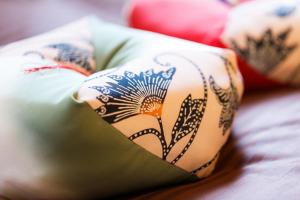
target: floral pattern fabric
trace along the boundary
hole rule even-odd
[[[299,44],[299,33],[300,29],[298,25],[300,20],[300,3],[296,0],[276,0],[272,1],[252,1],[236,7],[232,11],[222,36],[223,42],[236,51],[238,55],[250,65],[254,69],[270,79],[283,84],[298,85],[300,84],[299,62],[298,55],[300,53]]]
[[[191,58],[182,53],[173,52],[154,55],[151,60],[141,64],[148,67],[137,67],[135,62],[108,72],[99,72],[88,77],[78,92],[79,100],[88,102],[98,115],[116,128],[131,140],[166,161],[196,174],[202,176],[206,169],[214,165],[217,157],[216,153],[211,154],[211,158],[204,164],[199,163],[195,160],[201,146],[205,147],[209,144],[201,144],[209,137],[207,133],[214,134],[224,143],[230,131],[234,116],[240,102],[242,89],[240,83],[240,76],[235,65],[235,61],[230,57],[217,53],[203,52],[199,59],[199,54]],[[214,74],[218,71],[223,71],[220,76],[227,78],[225,87],[218,84],[220,75]],[[206,66],[205,60],[215,63],[212,72]],[[209,118],[214,107],[218,108],[213,118]],[[207,129],[207,127],[211,122],[211,127]]]

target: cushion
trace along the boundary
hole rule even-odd
[[[6,105],[0,116],[8,113],[7,125],[1,133],[6,153],[0,153],[0,162],[6,164],[0,166],[0,194],[14,199],[26,198],[35,199],[72,199],[105,198],[128,193],[141,191],[172,184],[198,180],[211,174],[218,159],[220,151],[230,134],[231,126],[243,92],[243,82],[237,66],[234,53],[229,50],[215,48],[157,34],[134,30],[105,23],[90,17],[42,35],[6,46],[0,50],[0,66],[7,71],[1,81],[8,86],[0,92],[1,101]]]
[[[201,0],[182,1],[180,0],[156,0],[152,1],[140,0],[132,0],[128,10],[128,22],[132,27],[161,33],[186,39],[218,47],[228,47],[234,50],[239,56],[239,67],[244,78],[246,89],[258,89],[276,87],[287,85],[298,85],[300,81],[299,74],[299,63],[297,58],[298,30],[299,15],[298,1],[294,0],[287,1],[283,0],[267,1],[261,1],[261,0],[245,2],[234,7],[229,6],[221,1]]]

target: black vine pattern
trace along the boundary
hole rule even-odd
[[[200,171],[209,167],[210,166],[216,161],[220,154],[220,152],[218,152],[212,159],[207,162],[203,164],[199,167],[191,172],[193,173],[194,174],[195,174]]]
[[[296,48],[298,44],[292,44],[290,45],[286,44],[288,37],[292,30],[291,28],[287,28],[287,29],[275,35],[269,27],[259,38],[255,38],[248,35],[246,39],[246,45],[244,48],[240,46],[233,40],[231,42],[231,47],[245,60],[253,67],[259,71],[265,74],[269,72],[275,68],[289,56]]]
[[[155,73],[152,69],[139,74],[135,74],[126,70],[123,75],[109,75],[107,76],[115,82],[107,82],[107,86],[91,86],[90,88],[97,90],[101,94],[96,98],[103,104],[95,110],[105,120],[110,123],[114,123],[132,116],[143,114],[151,115],[160,118],[166,93],[176,69],[173,68]]]
[[[168,67],[168,69],[156,73],[152,70],[145,71],[138,74],[126,71],[123,75],[107,75],[114,82],[106,82],[106,86],[92,86],[89,88],[97,90],[100,94],[97,98],[101,104],[95,111],[105,120],[110,123],[115,123],[130,117],[141,114],[145,114],[155,117],[159,126],[159,130],[152,128],[145,129],[133,134],[129,138],[130,140],[134,140],[142,136],[150,134],[154,135],[160,142],[162,149],[162,159],[165,160],[176,143],[185,137],[190,135],[190,139],[180,153],[170,163],[175,164],[185,153],[191,145],[198,131],[206,108],[208,93],[207,83],[204,75],[199,67],[190,60],[182,56],[168,53],[157,56],[154,60],[157,63],[162,66]],[[193,99],[190,93],[182,102],[177,119],[173,127],[170,141],[166,141],[163,123],[161,118],[164,102],[168,88],[177,69],[168,63],[159,62],[160,56],[171,55],[184,59],[195,67],[201,75],[204,87],[204,99]]]
[[[170,142],[168,143],[165,138],[165,135],[161,118],[159,116],[157,117],[158,123],[160,126],[160,131],[157,130],[152,128],[143,130],[137,133],[136,133],[129,137],[130,140],[133,140],[141,136],[148,134],[154,134],[159,140],[161,144],[162,148],[162,157],[165,161],[171,150],[177,142],[189,134],[193,133],[198,131],[199,126],[198,122],[201,115],[199,107],[200,108],[203,102],[199,99],[192,99],[191,95],[189,94],[182,103],[179,114],[178,118],[172,131],[172,137]]]
[[[66,62],[78,65],[79,66],[90,72],[94,71],[93,70],[91,65],[90,62],[93,58],[92,52],[89,51],[75,46],[69,43],[56,43],[58,44],[53,44],[45,46],[48,48],[56,49],[58,50],[58,54],[54,59],[58,62]]]
[[[200,99],[192,99],[191,95],[188,95],[186,99],[183,102],[180,109],[180,113],[178,118],[174,126],[171,134],[172,138],[171,143],[175,143],[185,136],[193,131],[197,130],[197,127],[200,116],[201,116],[200,109],[202,105],[202,100]]]
[[[191,135],[190,139],[182,151],[171,163],[174,164],[180,159],[190,146],[196,135],[200,126],[201,120],[202,122],[203,112],[200,110],[205,106],[203,105],[204,101],[203,99],[192,99],[191,95],[188,95],[188,96],[183,102],[181,106],[179,115],[177,121],[176,121],[171,134],[171,141],[168,148],[167,149],[166,153],[170,152],[172,147],[180,140],[186,136]]]
[[[193,130],[189,133],[184,136],[190,135],[190,138],[182,150],[171,162],[171,164],[175,164],[186,152],[192,144],[197,134],[205,112],[208,98],[208,91],[207,82],[204,74],[199,66],[191,60],[181,55],[173,53],[164,53],[154,58],[154,62],[162,66],[169,67],[173,65],[167,61],[161,61],[164,59],[159,59],[168,56],[174,56],[178,58],[180,58],[186,61],[194,67],[196,68],[196,69],[199,73],[201,77],[203,85],[203,91],[204,89],[203,95],[203,99],[199,99],[195,101],[197,102],[201,102],[201,105],[199,105],[199,114],[196,125],[195,125]],[[176,137],[172,136],[172,138],[169,147],[162,147],[168,149],[163,152],[169,153],[174,145],[179,141],[173,142],[172,141],[173,139],[174,141]],[[183,104],[185,104],[186,99],[190,99],[187,101],[191,102],[192,101],[190,95],[187,97],[182,104]],[[177,127],[176,122],[180,120],[178,119],[175,123],[175,124],[174,128],[176,125]],[[179,112],[179,116],[180,118],[180,114],[183,114]],[[190,105],[193,103],[188,103]],[[182,105],[181,108],[183,108],[183,105]],[[180,112],[182,112],[184,109],[181,111]],[[182,137],[179,138],[182,139]]]
[[[215,94],[220,105],[221,104],[222,105],[222,109],[219,122],[219,127],[224,129],[222,130],[223,136],[231,126],[232,125],[235,114],[239,106],[240,99],[238,93],[236,86],[234,85],[230,71],[230,68],[234,68],[233,67],[232,63],[227,59],[222,57],[221,58],[224,62],[225,66],[229,79],[230,83],[229,87],[224,89],[218,85],[212,76],[209,77],[209,81],[211,89]]]

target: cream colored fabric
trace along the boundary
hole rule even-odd
[[[300,51],[299,45],[300,41],[299,37],[300,33],[300,5],[298,0],[272,0],[260,1],[258,0],[236,6],[231,12],[222,37],[224,43],[232,48],[256,70],[264,74],[270,78],[277,81],[294,85],[300,85],[300,61],[299,57]]]
[[[235,57],[231,51],[212,48],[165,37],[166,44],[160,43],[164,50],[156,50],[152,54],[140,56],[116,68],[95,73],[86,79],[78,93],[78,100],[87,101],[99,114],[127,137],[142,147],[161,158],[189,172],[195,172],[200,178],[209,175],[214,167],[219,151],[226,141],[230,133],[230,127],[225,128],[220,121],[221,116],[230,118],[230,112],[235,113],[243,92],[242,79],[237,67]],[[181,111],[184,101],[189,98],[191,102],[199,101],[199,106],[193,105],[195,109],[203,113],[203,118],[200,122],[199,129],[196,128],[195,137],[191,140],[193,129],[187,131],[187,135],[178,141],[172,146],[172,131],[179,117],[187,111]],[[154,129],[161,133],[160,118],[164,133],[156,135],[151,133],[136,137],[148,128]],[[153,78],[151,82],[146,80],[151,77],[157,77],[159,73],[166,75],[166,79]],[[165,158],[163,154],[164,145],[172,148]],[[116,97],[116,90],[123,95],[122,101],[117,101],[120,96]],[[114,105],[119,105],[116,111],[109,110]],[[214,83],[220,87],[217,95]],[[161,101],[149,98],[152,96],[159,97]],[[165,96],[161,94],[162,88],[166,89]],[[228,103],[221,104],[220,98],[224,99]],[[161,80],[169,80],[169,86],[164,85],[166,81]],[[183,154],[177,161],[175,158]],[[159,85],[152,88],[151,84]],[[191,116],[196,122],[197,117]],[[162,143],[161,137],[166,137]],[[184,133],[179,131],[178,135]]]

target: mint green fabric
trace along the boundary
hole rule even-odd
[[[20,85],[14,93],[13,98],[16,102],[17,112],[15,113],[19,121],[28,129],[30,134],[22,135],[24,142],[28,142],[32,148],[32,152],[42,163],[47,165],[50,171],[48,177],[52,182],[72,192],[79,197],[109,197],[126,193],[139,191],[178,182],[196,180],[196,176],[186,172],[153,155],[129,140],[125,136],[102,119],[86,103],[76,101],[76,90],[86,77],[69,70],[57,69],[23,75],[25,79],[19,80]],[[96,48],[95,56],[98,70],[114,67],[132,57],[134,53],[138,53],[142,45],[134,46],[134,42],[141,42],[141,36],[129,43],[127,42],[135,35],[129,30],[102,23],[93,18],[91,22],[93,33],[93,41]]]
[[[95,47],[95,57],[97,65],[97,71],[101,70],[116,67],[125,63],[133,59],[142,57],[146,56],[150,53],[155,52],[155,53],[159,52],[167,45],[176,43],[177,44],[182,45],[181,40],[179,39],[174,40],[159,34],[145,31],[132,29],[111,24],[105,23],[101,21],[94,17],[91,17],[90,20],[92,35],[92,41]],[[189,42],[185,41],[185,44],[194,45]]]

